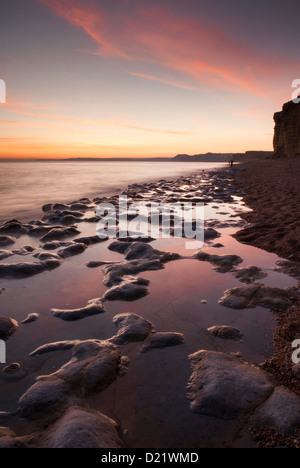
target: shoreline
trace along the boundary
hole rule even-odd
[[[78,249],[73,240],[59,241],[60,246],[54,252],[58,268],[29,278],[26,287],[41,289],[40,282],[52,283],[54,278],[71,270],[81,259],[90,260],[90,268],[83,267],[77,271],[86,276],[86,285],[97,280],[100,265],[104,272],[103,296],[92,300],[91,292],[85,292],[90,304],[81,307],[83,299],[50,297],[44,306],[45,311],[36,322],[26,326],[37,332],[40,320],[44,327],[53,323],[59,332],[55,343],[48,343],[42,336],[30,345],[31,358],[25,357],[21,366],[20,383],[29,379],[22,369],[31,365],[43,367],[34,370],[33,376],[45,375],[21,396],[18,409],[20,417],[34,424],[47,421],[39,436],[23,438],[27,444],[34,446],[48,444],[54,430],[57,442],[62,423],[72,425],[75,414],[74,401],[84,424],[87,420],[86,407],[64,370],[74,371],[72,361],[65,360],[72,349],[76,379],[88,397],[89,417],[99,418],[99,411],[120,424],[119,439],[113,438],[112,444],[133,448],[143,446],[150,448],[143,439],[143,430],[152,439],[152,448],[159,439],[164,448],[173,438],[177,447],[191,448],[209,444],[213,446],[255,446],[249,431],[250,423],[256,427],[257,423],[252,417],[252,412],[259,417],[259,411],[272,394],[276,398],[279,390],[267,373],[259,370],[260,356],[272,354],[264,348],[274,338],[263,336],[270,331],[269,305],[275,300],[286,310],[287,304],[292,304],[292,294],[272,288],[272,282],[280,280],[282,273],[265,272],[264,265],[272,268],[277,258],[269,254],[263,255],[231,239],[231,234],[246,223],[239,219],[244,209],[241,203],[242,190],[232,186],[234,175],[243,171],[242,166],[234,169],[216,169],[204,174],[129,186],[125,192],[131,198],[159,201],[166,193],[170,200],[174,198],[189,200],[203,196],[208,212],[205,252],[195,250],[194,255],[183,253],[181,240],[143,242],[121,241],[91,245],[94,224],[84,222],[89,212],[82,205],[82,219],[77,228],[81,231],[89,227],[89,234],[83,238],[83,232],[73,233],[87,244]],[[108,379],[104,388],[86,381],[76,353],[79,348],[83,350],[90,366],[99,365]],[[228,394],[229,423],[218,406],[223,397],[220,393],[223,372],[218,369],[217,360],[231,372],[233,385],[225,390]],[[209,394],[204,397],[194,385],[198,380],[211,378],[205,373],[205,365],[214,370],[214,380],[206,384],[215,387],[216,396]],[[51,206],[45,216],[44,225],[13,227],[28,232],[33,229],[49,231],[46,224],[57,220]],[[55,401],[49,404],[53,411],[49,421],[48,408],[38,409],[40,388],[42,395],[54,392]],[[13,446],[21,443],[18,425],[11,422],[11,416],[0,414],[0,420],[18,432],[8,440]],[[257,303],[250,303],[245,294],[258,281],[266,282],[267,288],[257,287]],[[42,265],[47,254],[38,241],[32,246]],[[8,342],[14,344],[24,332],[21,324]],[[246,391],[251,404],[239,404],[239,394]],[[190,301],[184,310],[181,305],[175,314],[177,295],[180,300]],[[242,390],[240,376],[253,383]],[[248,258],[259,263],[254,269],[247,268]],[[76,272],[72,274],[73,287],[80,282]],[[118,329],[115,336],[110,322],[111,316]],[[185,421],[184,430],[186,436],[181,435],[180,420]],[[211,278],[211,283],[202,288],[203,279]],[[292,286],[293,281],[283,274],[282,279]],[[194,437],[199,430],[206,443]],[[174,433],[167,433],[165,428],[174,425]],[[285,394],[286,406],[290,405],[290,394]],[[231,338],[221,339],[219,333],[229,334]],[[162,418],[163,422],[158,427],[154,418]],[[140,435],[135,433],[135,426],[143,428]],[[260,396],[250,392],[253,384]],[[261,324],[252,329],[251,320]],[[146,424],[142,421],[152,417],[153,422]],[[158,392],[165,402],[155,399]],[[5,290],[0,296],[4,299],[9,292]],[[101,346],[95,354],[90,348]],[[236,401],[232,401],[232,392],[236,393]],[[184,389],[188,381],[189,395]],[[5,286],[10,284],[10,279],[4,280]],[[136,388],[140,374],[143,379]],[[52,318],[47,309],[52,306]],[[241,330],[246,334],[241,342]],[[18,379],[18,371],[11,377]],[[61,207],[61,218],[66,207]],[[189,283],[192,287],[187,295]],[[95,282],[95,292],[99,289]],[[202,369],[202,359],[206,363]],[[167,289],[169,298],[165,298]],[[15,275],[13,266],[10,270]]]

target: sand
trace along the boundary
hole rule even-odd
[[[241,242],[247,243],[271,252],[275,252],[278,256],[300,262],[300,192],[299,188],[300,174],[300,158],[295,159],[258,161],[250,165],[246,171],[239,173],[236,179],[236,184],[246,190],[244,201],[254,211],[241,216],[255,226],[238,232],[236,238]]]

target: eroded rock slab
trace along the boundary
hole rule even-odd
[[[294,430],[300,427],[300,397],[294,393],[283,387],[278,387],[270,397],[256,412],[252,421],[254,425],[258,427],[271,428],[288,435],[292,434]]]
[[[43,243],[55,241],[60,240],[80,234],[80,230],[79,232],[75,227],[72,227],[68,228],[55,228],[50,231],[46,234],[40,239]]]
[[[33,276],[41,273],[46,271],[50,271],[57,268],[61,265],[61,261],[53,259],[49,259],[44,261],[32,263],[5,264],[0,264],[0,278],[24,278]]]
[[[255,266],[248,266],[245,268],[236,269],[236,270],[232,272],[233,276],[243,283],[249,284],[254,282],[260,279],[264,278],[268,276],[266,272],[260,268]]]
[[[89,340],[80,342],[72,348],[72,359],[50,377],[60,378],[72,385],[73,392],[79,395],[84,395],[96,393],[104,390],[112,383],[118,374],[121,357],[120,349],[109,341]]]
[[[141,349],[142,353],[149,351],[153,349],[159,349],[179,345],[184,343],[184,335],[179,333],[165,332],[157,332],[150,335],[145,341]]]
[[[55,416],[63,411],[67,407],[69,400],[70,387],[64,380],[53,378],[49,379],[38,381],[23,394],[19,401],[18,411],[20,416],[27,419],[34,420],[47,417],[55,418]]]
[[[31,352],[29,356],[32,357],[39,356],[47,353],[71,349],[75,346],[81,342],[79,340],[75,340],[73,341],[66,341],[51,343],[42,346],[36,349],[35,351]]]
[[[215,270],[221,273],[226,273],[231,271],[235,266],[239,264],[243,261],[239,256],[233,255],[225,255],[221,256],[217,255],[211,255],[200,251],[196,254],[195,254],[194,258],[199,259],[197,260],[208,262],[213,264],[215,268]]]
[[[208,332],[212,335],[219,338],[224,339],[238,341],[242,340],[243,334],[240,330],[230,326],[215,326],[208,329]]]
[[[140,277],[128,276],[124,276],[121,283],[111,287],[104,295],[103,298],[104,300],[113,301],[117,300],[124,301],[134,301],[146,296],[149,292],[148,286],[150,282],[147,280]]]
[[[298,262],[284,261],[278,261],[276,262],[278,266],[274,268],[275,271],[279,271],[280,272],[296,278],[296,279],[300,281],[300,265]]]
[[[77,407],[71,407],[66,413],[51,429],[47,436],[47,440],[44,446],[47,448],[54,448],[67,449],[71,448],[110,449],[118,449],[124,447],[118,435],[117,428],[117,423],[111,419],[98,412]]]
[[[252,284],[227,290],[219,301],[221,305],[235,309],[241,309],[252,308],[259,306],[266,308],[281,310],[285,310],[292,306],[292,299],[296,297],[299,293],[295,288],[289,288],[283,289],[267,287],[261,283],[252,283]]]
[[[17,239],[11,236],[0,236],[0,247],[6,247],[6,246],[14,244],[16,240]]]
[[[73,321],[80,320],[92,315],[95,315],[106,312],[103,306],[103,301],[100,297],[89,301],[87,306],[81,308],[68,310],[66,309],[52,309],[51,311],[54,316],[59,318],[65,321]]]
[[[0,317],[0,339],[5,341],[16,331],[18,327],[18,322],[13,319],[7,317],[1,316]]]
[[[241,361],[236,357],[223,353],[202,350],[194,354],[189,357],[193,368],[193,372],[187,388],[191,409],[197,413],[222,419],[235,419],[250,413],[268,398],[271,394],[274,388],[273,383],[269,375],[257,368]]]
[[[128,342],[135,342],[144,341],[150,334],[154,333],[154,325],[150,322],[143,318],[135,314],[120,314],[115,316],[113,320],[118,329],[118,333],[112,338],[109,341],[115,344],[120,345],[125,344]]]

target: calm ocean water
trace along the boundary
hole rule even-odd
[[[41,208],[44,204],[52,202],[70,202],[85,197],[108,195],[120,193],[131,183],[140,183],[190,174],[206,169],[223,166],[223,163],[196,163],[132,161],[117,162],[103,161],[72,162],[68,161],[34,162],[0,162],[0,195],[1,199],[0,214],[0,221],[16,218],[22,221],[29,221],[33,218],[41,215]]]

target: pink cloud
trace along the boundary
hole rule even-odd
[[[235,40],[218,28],[201,21],[180,17],[161,6],[144,9],[136,7],[129,16],[125,9],[114,10],[114,15],[108,14],[103,3],[97,5],[91,0],[84,3],[78,0],[39,0],[52,8],[61,18],[84,31],[93,40],[97,47],[93,53],[105,56],[116,57],[131,61],[145,62],[162,67],[180,73],[199,84],[238,92],[245,91],[261,97],[270,92],[270,85],[280,78],[282,70],[292,63],[282,57],[267,57],[246,45],[242,44],[240,40]],[[177,82],[164,77],[157,76],[157,71],[149,75],[132,71],[132,73],[149,80],[160,81],[175,87]],[[181,87],[189,87],[183,83]]]
[[[110,127],[116,127],[145,132],[150,133],[158,133],[176,135],[180,136],[189,135],[193,135],[193,132],[186,132],[174,130],[162,129],[150,128],[138,126],[116,121],[110,120],[109,119],[100,121],[87,119],[81,119],[56,115],[39,113],[30,111],[28,110],[13,109],[9,110],[6,110],[6,112],[21,115],[40,118],[56,121],[75,123],[81,124],[101,126]]]

